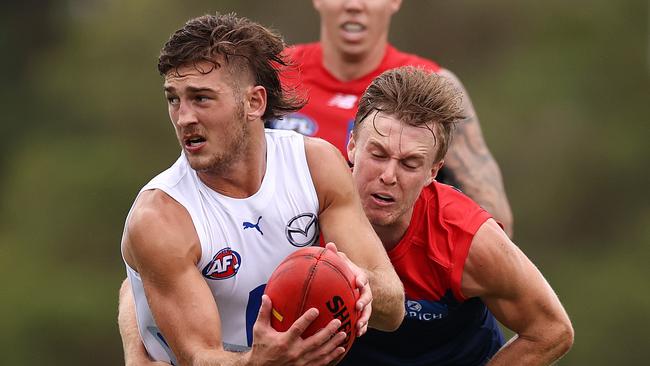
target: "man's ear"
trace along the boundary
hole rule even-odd
[[[262,86],[256,85],[258,86],[251,86],[247,92],[245,101],[246,107],[246,116],[248,120],[252,120],[261,119],[264,114],[266,110],[267,96],[266,89]]]
[[[354,159],[356,146],[355,139],[354,131],[351,131],[349,140],[347,146],[347,154],[349,162],[350,162],[354,165]]]
[[[428,176],[426,182],[425,186],[429,185],[434,181],[436,176],[437,176],[438,172],[442,167],[444,164],[444,159],[434,164],[433,165],[430,172],[431,173],[429,177]]]

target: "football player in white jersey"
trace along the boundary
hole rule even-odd
[[[238,200],[253,199],[261,189],[269,169],[268,142],[263,121],[299,109],[302,103],[282,93],[277,70],[284,62],[281,56],[284,45],[280,37],[254,22],[232,15],[206,15],[189,21],[171,37],[162,50],[157,67],[165,79],[164,86],[171,121],[183,151],[180,161],[189,165],[203,187],[218,196]],[[236,364],[325,365],[337,359],[344,351],[340,345],[346,335],[338,330],[341,321],[335,320],[315,335],[303,339],[299,336],[317,316],[316,309],[310,309],[285,333],[276,332],[269,324],[271,301],[264,295],[254,324],[251,348],[243,352],[231,352],[224,349],[222,322],[230,314],[220,314],[221,309],[201,270],[205,234],[197,231],[196,218],[185,206],[162,189],[146,189],[139,194],[127,219],[122,242],[122,253],[128,269],[135,273],[146,299],[144,303],[160,331],[158,335],[173,353],[172,362],[182,365],[232,365]],[[319,226],[325,242],[333,242],[350,259],[349,264],[356,274],[361,294],[357,307],[363,310],[358,326],[362,334],[368,326],[387,331],[395,330],[404,318],[403,288],[381,244],[364,214],[345,161],[335,147],[321,140],[304,138],[304,153],[308,169],[300,174],[310,177],[317,197]],[[133,341],[135,311],[128,284],[121,290],[120,323],[126,347],[142,343]],[[152,359],[138,358],[146,352],[134,352],[126,364],[144,364]]]

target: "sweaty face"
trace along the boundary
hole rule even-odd
[[[233,89],[231,77],[223,67],[215,69],[210,63],[198,63],[196,68],[192,65],[179,68],[177,73],[173,70],[166,75],[164,85],[165,93],[168,103],[169,114],[179,142],[192,168],[199,171],[217,174],[226,170],[241,157],[248,141],[248,131],[244,113],[244,105],[241,92]],[[198,70],[211,70],[208,74]]]
[[[401,1],[397,0],[313,0],[314,6],[319,13],[321,20],[321,35],[325,40],[334,44],[335,48],[349,57],[361,57],[382,42],[386,42],[391,18],[394,13],[399,9]]]
[[[353,175],[366,214],[373,227],[389,227],[405,231],[410,221],[413,210],[413,205],[423,188],[431,182],[440,167],[440,163],[433,164],[436,150],[432,133],[428,129],[404,124],[392,116],[379,113],[371,113],[362,123],[356,137],[354,134],[348,147],[348,154],[354,164]]]

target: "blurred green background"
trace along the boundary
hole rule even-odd
[[[279,30],[290,44],[318,39],[318,18],[309,1],[40,0],[4,3],[0,18],[1,119],[0,170],[0,312],[0,363],[6,365],[115,365],[123,362],[116,322],[117,290],[125,274],[118,247],[125,216],[138,189],[158,172],[169,166],[180,152],[169,123],[156,63],[157,53],[170,34],[191,17],[216,11],[233,11]],[[432,58],[461,76],[481,117],[485,138],[501,166],[515,217],[515,241],[537,264],[558,293],[574,323],[577,338],[573,349],[560,363],[564,365],[645,365],[650,325],[650,202],[649,91],[650,57],[647,1],[551,1],[538,2],[459,0],[407,0],[393,20],[391,40],[398,48]]]

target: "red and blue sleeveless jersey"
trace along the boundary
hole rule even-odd
[[[286,49],[285,56],[294,66],[284,69],[281,73],[281,80],[284,88],[295,89],[298,94],[307,99],[307,104],[299,111],[278,120],[267,121],[266,126],[270,128],[294,130],[304,135],[319,137],[333,144],[347,157],[347,144],[356,112],[359,99],[372,80],[383,72],[397,67],[409,65],[421,67],[436,72],[441,68],[434,62],[415,55],[402,52],[389,45],[379,66],[373,71],[357,79],[349,81],[341,81],[335,78],[323,65],[321,43],[310,43],[292,46]]]
[[[504,343],[503,336],[494,317],[479,298],[466,298],[461,292],[461,281],[464,265],[473,238],[479,227],[492,216],[462,193],[451,186],[435,182],[424,189],[414,205],[413,217],[405,235],[395,248],[388,252],[391,261],[404,285],[406,314],[405,319],[397,331],[388,333],[369,329],[367,334],[357,340],[341,364],[346,365],[481,365],[487,362]]]

